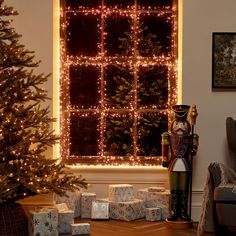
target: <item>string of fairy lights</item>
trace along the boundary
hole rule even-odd
[[[101,0],[101,4],[96,8],[92,8],[81,6],[72,9],[62,4],[61,11],[60,65],[60,121],[61,139],[60,143],[61,157],[66,159],[68,163],[73,164],[86,165],[90,164],[95,165],[129,165],[133,166],[142,165],[159,165],[161,160],[159,156],[137,156],[139,148],[137,142],[138,138],[138,133],[137,128],[140,117],[147,113],[155,115],[156,113],[168,115],[170,106],[177,103],[177,10],[176,5],[159,8],[160,7],[142,7],[136,4],[122,8],[117,7],[119,6],[109,7],[105,6],[103,0]],[[75,16],[78,14],[88,16],[95,16],[100,19],[97,24],[97,30],[100,35],[100,42],[97,44],[98,52],[96,56],[77,55],[70,55],[66,48],[68,44],[67,29],[70,24],[70,16]],[[141,56],[138,49],[140,42],[140,17],[149,15],[165,19],[166,23],[170,23],[172,27],[170,53],[158,55],[151,55],[147,57]],[[164,108],[160,109],[158,105],[146,106],[138,106],[139,74],[139,68],[141,67],[162,66],[168,67],[168,100]],[[97,83],[97,87],[100,98],[98,106],[92,106],[88,108],[82,105],[70,105],[70,77],[69,72],[71,66],[95,67],[100,71]],[[71,116],[86,117],[98,117],[99,123],[97,130],[99,134],[98,145],[98,152],[96,156],[76,156],[70,154],[70,144],[71,146],[70,132]],[[106,143],[105,145],[106,122],[107,116],[114,117],[119,117],[125,119],[128,117],[133,120],[133,125],[131,131],[133,138],[133,155],[127,156],[119,156],[105,155]],[[107,84],[105,72],[108,65],[117,65],[125,68],[129,68],[133,77],[132,90],[133,97],[132,101],[120,110],[115,106],[107,105]],[[107,50],[106,42],[108,33],[106,30],[106,20],[113,15],[129,18],[131,23],[133,47],[130,55],[120,55],[110,56]]]

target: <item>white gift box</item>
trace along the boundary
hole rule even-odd
[[[101,219],[106,220],[104,219],[109,219],[109,203],[107,202],[93,201],[92,204],[91,215],[91,219]]]
[[[70,210],[67,210],[63,211],[59,211],[58,214],[58,229],[59,233],[70,233],[71,231],[71,224],[75,223],[74,222],[74,211]]]
[[[160,221],[162,218],[162,209],[160,208],[146,208],[145,213],[147,222],[148,221]]]
[[[27,212],[28,220],[29,232],[29,236],[39,236],[37,235],[44,236],[58,236],[58,229],[57,231],[58,223],[58,210],[55,208],[49,207],[46,207],[42,208],[36,208]]]
[[[73,192],[69,191],[65,193],[69,196],[68,197],[64,196],[57,196],[57,204],[66,203],[69,209],[74,211],[74,217],[77,218],[81,216],[81,195],[83,193],[77,190]]]
[[[147,188],[143,189],[139,189],[137,192],[137,198],[143,200],[146,208],[162,208],[162,219],[165,219],[169,214],[169,203],[170,193],[169,191],[159,192],[149,192]]]
[[[56,204],[55,206],[58,210],[59,211],[63,211],[70,210],[67,205],[66,203],[59,203],[61,204]]]
[[[91,214],[92,204],[93,201],[96,201],[96,195],[95,193],[91,193],[85,192],[86,193],[82,193],[81,198],[81,218],[91,218]]]
[[[74,223],[76,224],[71,224],[71,229],[72,235],[90,234],[88,233],[90,233],[90,224],[88,223]]]
[[[107,199],[101,199],[98,201],[104,202],[108,202],[109,204],[109,216],[111,219],[115,219],[127,221],[130,221],[142,218],[146,217],[145,216],[145,207],[143,201],[139,199],[135,199],[131,201],[127,202],[114,202],[110,201]]]
[[[128,184],[118,184],[114,185],[109,185],[108,190],[108,197],[109,201],[118,202],[123,202],[130,201],[134,200],[134,193],[133,186]]]

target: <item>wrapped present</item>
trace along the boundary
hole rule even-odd
[[[71,224],[71,228],[72,234],[73,235],[89,234],[90,232],[90,224],[88,223],[74,223],[76,224]]]
[[[74,217],[77,218],[81,216],[81,195],[83,193],[77,190],[73,192],[69,191],[65,193],[69,196],[57,196],[57,200],[56,202],[57,204],[66,203],[69,209],[74,211]]]
[[[158,187],[150,187],[146,188],[148,189],[148,192],[165,192],[165,188],[164,187],[160,187],[156,186]]]
[[[67,210],[63,211],[59,211],[58,214],[58,229],[59,233],[70,233],[71,231],[71,224],[75,223],[74,222],[74,211],[70,210]]]
[[[169,216],[169,199],[170,195],[169,191],[159,192],[149,192],[148,189],[144,188],[146,189],[139,189],[137,192],[137,198],[143,200],[146,208],[162,208],[162,219],[165,219],[168,214]]]
[[[160,221],[162,218],[162,209],[160,208],[146,208],[145,212],[146,220],[149,221]]]
[[[58,211],[63,211],[70,210],[67,205],[66,203],[59,203],[61,204],[56,204],[55,207],[56,209],[57,207]]]
[[[107,199],[101,199],[98,201],[104,202],[108,202],[109,204],[109,216],[111,219],[115,219],[127,221],[130,221],[142,218],[146,217],[145,216],[145,207],[143,201],[139,199],[135,199],[131,201],[127,202],[114,202],[110,201]]]
[[[109,201],[118,202],[123,202],[130,201],[134,200],[134,193],[133,186],[128,184],[118,184],[114,185],[109,185],[108,190],[108,197]]]
[[[96,200],[96,195],[95,193],[91,193],[85,192],[86,193],[82,193],[81,198],[81,218],[91,218],[91,212],[92,206],[92,202]]]
[[[110,203],[106,202],[93,201],[92,204],[91,215],[91,219],[101,219],[106,220],[104,219],[109,219],[109,204]]]
[[[27,215],[29,224],[28,223],[29,229],[29,236],[58,236],[58,229],[57,231],[58,223],[58,211],[56,208],[50,207],[46,207],[42,208],[38,207],[39,208],[34,208],[34,210],[28,210],[30,211],[25,214]]]

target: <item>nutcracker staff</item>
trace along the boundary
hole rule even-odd
[[[170,128],[170,132],[166,132],[162,134],[162,167],[168,167],[169,172],[170,194],[170,208],[171,212],[169,216],[167,217],[167,221],[175,221],[179,220],[186,221],[191,221],[191,218],[188,213],[188,198],[189,192],[191,195],[191,187],[192,165],[192,157],[196,154],[198,146],[198,135],[193,133],[193,125],[195,124],[197,113],[196,107],[197,106],[193,105],[190,110],[190,106],[186,105],[176,105],[171,107],[174,114],[174,118],[171,124]],[[190,117],[190,122],[186,119]],[[190,206],[191,209],[191,203]]]

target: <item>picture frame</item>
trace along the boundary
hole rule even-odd
[[[108,220],[109,218],[109,204],[110,203],[106,202],[93,201],[92,204],[91,215],[91,219],[94,220]]]
[[[236,32],[213,32],[212,37],[212,89],[225,90],[236,89]]]

